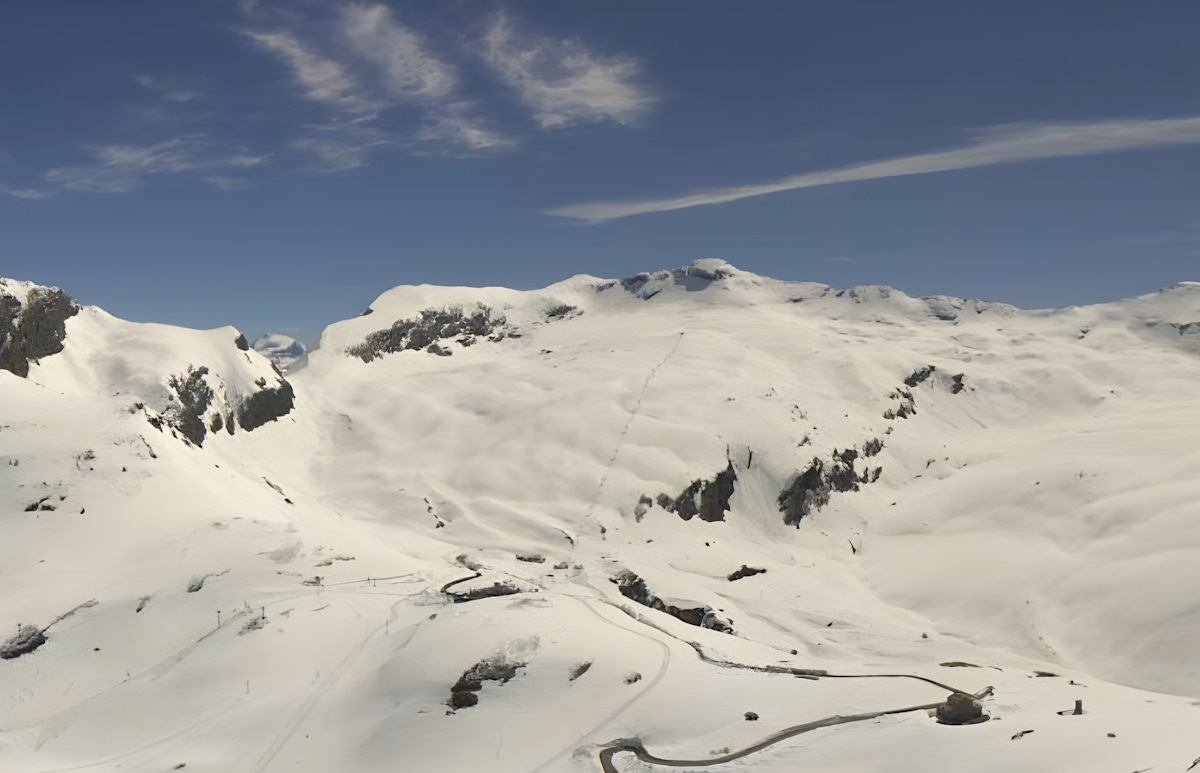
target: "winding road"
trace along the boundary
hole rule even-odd
[[[612,760],[614,756],[623,752],[631,753],[643,762],[666,767],[707,767],[734,761],[745,757],[785,740],[816,729],[849,723],[869,720],[888,715],[935,709],[943,702],[853,715],[837,715],[789,727],[772,734],[752,745],[741,750],[721,756],[702,760],[672,759],[658,757],[646,751],[642,746],[622,741],[604,748],[599,752],[599,763],[603,773],[621,773]]]

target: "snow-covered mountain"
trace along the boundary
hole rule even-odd
[[[581,275],[543,289],[399,287],[382,294],[363,315],[328,327],[306,368],[279,370],[232,328],[204,331],[124,322],[51,289],[0,279],[0,596],[0,770],[650,771],[659,760],[717,764],[712,770],[1183,771],[1200,753],[1192,731],[1200,711],[1200,609],[1194,601],[1200,574],[1200,402],[1200,283],[1183,283],[1119,303],[1036,311],[946,297],[914,298],[880,285],[847,289],[771,280],[714,260],[615,281]],[[980,709],[991,721],[958,725]]]

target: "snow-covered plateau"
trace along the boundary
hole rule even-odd
[[[1182,283],[1116,303],[1038,311],[948,297],[915,298],[882,285],[845,289],[768,279],[714,260],[613,281],[580,275],[541,290],[418,286],[388,290],[360,316],[328,326],[305,367],[276,365],[292,344],[279,337],[252,347],[234,327],[205,331],[123,321],[52,288],[0,279],[0,771],[372,772],[745,771],[1183,773],[1200,754],[1200,284]]]

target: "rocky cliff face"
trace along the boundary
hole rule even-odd
[[[0,370],[7,370],[23,378],[28,376],[30,364],[62,351],[66,335],[65,321],[79,312],[79,306],[72,298],[57,288],[30,287],[24,294],[24,301],[16,294],[6,292],[8,282],[0,285]]]

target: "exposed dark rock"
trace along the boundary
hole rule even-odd
[[[888,398],[899,400],[901,405],[894,409],[888,409],[883,415],[885,419],[905,419],[911,415],[915,415],[915,400],[911,392],[905,389],[901,388],[890,393]]]
[[[745,712],[744,717],[746,721],[756,721],[759,719],[759,715],[755,712]]]
[[[730,277],[734,274],[727,268],[723,266],[719,266],[711,270],[706,269],[694,264],[682,269],[677,269],[673,272],[677,277],[681,272],[685,276],[695,277],[706,280],[712,281],[716,281]]]
[[[236,347],[240,350],[244,351],[248,351],[250,347],[248,341],[244,335],[239,333],[238,337],[234,341]]]
[[[798,473],[780,493],[776,499],[780,510],[784,515],[784,523],[790,525],[798,525],[803,518],[819,510],[830,502],[831,494],[858,491],[861,485],[875,482],[883,472],[881,466],[857,474],[854,465],[860,454],[852,448],[841,451],[834,449],[830,464],[814,457],[809,467]]]
[[[482,337],[487,335],[490,340],[497,341],[503,339],[506,320],[503,316],[493,317],[491,309],[480,303],[475,311],[467,315],[462,308],[427,309],[420,312],[418,317],[406,320],[398,320],[389,328],[368,334],[362,343],[347,349],[347,354],[369,362],[386,354],[409,350],[425,349],[443,339],[464,336]]]
[[[508,582],[495,582],[489,586],[482,586],[463,591],[447,592],[455,603],[462,603],[486,598],[517,594],[521,590],[515,585]]]
[[[870,458],[876,456],[881,452],[884,446],[883,439],[873,438],[866,441],[863,446],[863,457]]]
[[[644,516],[654,504],[654,502],[648,495],[641,495],[637,504],[634,509],[634,514],[636,522],[640,522]],[[665,498],[665,495],[661,495]]]
[[[35,626],[18,625],[18,633],[0,645],[0,659],[13,659],[32,652],[47,642],[43,630]]]
[[[931,377],[936,370],[936,367],[932,365],[926,365],[917,368],[906,378],[904,379],[904,383],[907,387],[912,388],[917,386]]]
[[[959,374],[952,376],[952,384],[949,391],[953,394],[957,394],[964,390],[964,386],[963,380],[965,374]]]
[[[978,665],[972,663],[960,661],[949,661],[938,664],[943,667],[960,667],[979,668]]]
[[[642,680],[642,676],[640,673],[631,671],[625,675],[623,680],[626,685],[634,684]]]
[[[281,378],[278,387],[267,387],[265,380],[260,379],[260,389],[245,400],[238,411],[237,420],[241,428],[248,432],[288,414],[294,406],[294,392],[290,383]],[[234,431],[230,422],[230,435]]]
[[[425,351],[429,353],[444,357],[448,356],[452,356],[453,352],[440,346],[439,344],[435,342],[426,347]]]
[[[630,571],[624,570],[610,580],[616,584],[622,595],[642,605],[658,611],[664,612],[687,624],[733,634],[731,623],[723,618],[706,605],[694,607],[681,607],[666,603],[652,592],[642,578]]]
[[[628,292],[647,301],[659,292],[653,291],[645,292],[645,286],[655,279],[666,280],[670,276],[669,272],[661,271],[654,274],[642,272],[621,280],[620,283],[621,287]]]
[[[452,709],[456,710],[471,707],[477,705],[479,700],[476,693],[463,690],[456,692],[452,691],[450,700],[448,704]]]
[[[685,521],[699,515],[701,520],[709,522],[722,521],[725,513],[729,510],[729,502],[734,492],[737,475],[730,461],[725,470],[721,471],[710,481],[699,479],[693,481],[680,495],[673,499],[665,495],[659,495],[658,502],[663,508],[678,515]]]
[[[482,687],[483,681],[495,681],[503,685],[516,676],[517,670],[525,667],[527,663],[508,660],[504,655],[496,655],[480,661],[465,672],[451,688],[451,696],[449,704],[452,708],[464,708],[478,704],[477,693]]]
[[[576,306],[565,304],[560,304],[555,306],[546,312],[546,317],[550,320],[562,319],[570,315],[578,310]]]
[[[584,675],[590,668],[593,664],[594,661],[588,660],[575,664],[571,669],[569,673],[569,681],[572,682]]]
[[[936,718],[939,723],[950,725],[960,725],[977,723],[986,719],[981,704],[971,695],[956,692],[950,695],[945,702],[936,708]]]
[[[202,447],[207,431],[203,418],[213,398],[213,392],[204,379],[210,370],[203,366],[197,368],[189,366],[187,372],[181,376],[172,375],[168,380],[168,385],[175,393],[171,398],[171,403],[164,415],[167,424],[175,429],[194,445]]]
[[[788,486],[777,496],[777,502],[784,517],[785,524],[798,525],[803,518],[825,506],[829,502],[831,489],[824,475],[825,463],[815,457],[809,467],[796,475]]]
[[[540,564],[545,562],[545,557],[537,554],[518,554],[516,557],[518,561],[530,563],[536,563]]]
[[[744,565],[739,569],[734,571],[727,576],[728,581],[734,581],[759,574],[766,573],[766,568],[755,568]]]
[[[219,432],[224,426],[224,419],[220,413],[214,413],[214,414],[210,421],[209,428],[210,432]]]
[[[7,370],[22,378],[27,377],[30,364],[62,351],[66,335],[65,321],[79,312],[80,308],[71,297],[57,289],[36,287],[29,291],[23,306],[15,296],[0,292],[0,370]]]

